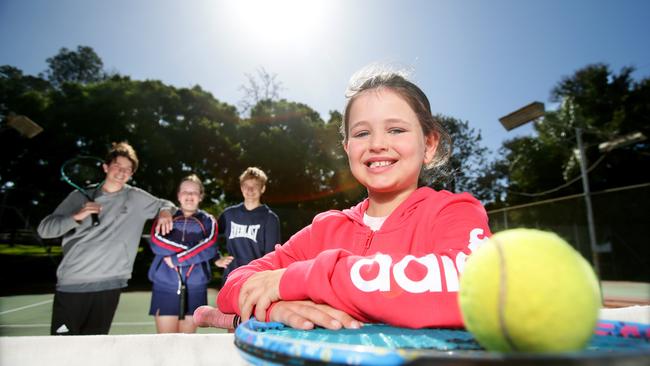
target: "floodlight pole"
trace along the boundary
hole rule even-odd
[[[600,267],[598,249],[596,242],[596,235],[593,214],[589,184],[586,166],[586,157],[582,140],[582,132],[580,128],[576,128],[576,135],[579,153],[579,160],[587,213],[587,221],[590,246],[592,253],[592,260],[595,272],[598,277],[600,276]],[[524,124],[531,122],[544,115],[544,104],[540,102],[533,102],[499,119],[501,123],[508,131]]]
[[[587,216],[587,221],[589,238],[592,255],[592,260],[597,278],[600,278],[600,266],[599,255],[596,240],[596,235],[595,228],[589,183],[586,165],[586,156],[582,139],[582,130],[579,128],[575,128],[579,154],[579,161],[581,173]]]

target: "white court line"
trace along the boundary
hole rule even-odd
[[[0,311],[0,315],[2,315],[30,308],[46,304],[52,303],[54,301],[51,299],[49,300],[43,301],[41,302],[28,305],[17,308],[12,309],[1,312]]]
[[[0,328],[29,328],[50,327],[50,324],[9,324],[11,325],[4,324],[0,324]]]

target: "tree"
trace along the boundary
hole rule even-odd
[[[504,172],[509,185],[506,204],[513,205],[543,200],[550,200],[544,204],[503,212],[510,226],[535,226],[554,231],[566,238],[573,238],[572,244],[586,256],[591,256],[591,248],[584,248],[588,238],[586,210],[582,197],[576,196],[570,199],[570,195],[583,193],[582,179],[577,152],[576,134],[580,131],[586,156],[596,243],[607,243],[610,250],[599,254],[602,279],[648,280],[647,271],[637,270],[648,266],[648,252],[646,228],[647,215],[643,212],[648,203],[648,189],[641,185],[650,181],[650,144],[647,140],[622,146],[610,151],[600,151],[599,144],[633,132],[642,132],[647,138],[650,125],[650,80],[646,78],[636,82],[632,77],[633,68],[623,68],[617,75],[604,64],[589,65],[562,79],[551,91],[551,100],[559,103],[559,109],[545,113],[544,118],[533,126],[538,136],[516,138],[505,142],[501,151],[503,159],[498,162],[499,172]]]
[[[563,102],[558,112],[550,115],[549,123],[540,124],[540,135],[549,140],[556,139],[560,136],[575,136],[575,128],[580,128],[583,133],[583,138],[586,148],[588,163],[603,162],[590,173],[590,184],[595,190],[646,182],[650,181],[650,174],[645,168],[638,171],[638,167],[650,165],[650,144],[648,140],[615,149],[609,152],[599,152],[598,145],[624,135],[637,132],[643,133],[646,137],[650,137],[650,84],[649,78],[637,82],[632,79],[633,67],[625,67],[616,75],[605,64],[594,64],[579,70],[572,76],[564,78],[552,91],[552,101]],[[565,164],[565,175],[567,179],[579,175],[579,165],[574,153]]]
[[[51,88],[50,84],[47,81],[40,78],[27,75],[24,75],[22,71],[14,67],[8,65],[4,65],[0,67],[0,117],[4,118],[10,113],[19,113],[31,115],[32,109],[40,109],[32,104],[34,103],[41,104],[40,98],[35,95],[40,94]]]
[[[340,186],[340,172],[348,170],[342,151],[337,125],[323,121],[315,110],[304,104],[282,100],[262,100],[251,109],[250,118],[241,121],[235,137],[241,152],[236,173],[227,177],[225,182],[226,200],[233,202],[242,199],[239,187],[238,174],[249,166],[258,166],[269,175],[268,187],[262,201],[270,204],[282,219],[284,234],[292,233],[309,223],[315,213],[329,209],[343,207],[333,205],[336,198],[340,199],[339,195],[350,186]]]
[[[648,140],[605,153],[598,151],[598,144],[632,132],[643,132],[647,137],[650,129],[650,80],[646,79],[636,82],[632,79],[633,68],[623,68],[619,74],[615,74],[604,64],[595,64],[584,67],[571,76],[563,78],[551,91],[551,101],[561,103],[558,110],[547,112],[541,122],[535,124],[534,128],[538,136],[534,138],[515,138],[504,143],[502,152],[504,160],[499,165],[507,166],[509,186],[508,200],[512,203],[548,198],[582,192],[582,187],[576,178],[580,178],[579,164],[575,153],[576,145],[576,127],[581,129],[589,165],[600,162],[589,174],[592,191],[650,181],[649,169],[638,169],[642,166],[650,166],[650,144]],[[565,186],[557,191],[553,188]]]
[[[32,140],[10,138],[6,134],[2,136],[2,151],[5,161],[0,168],[0,186],[9,187],[22,206],[36,220],[51,211],[71,189],[59,180],[59,167],[66,160],[77,155],[93,155],[102,157],[112,142],[126,140],[135,147],[142,162],[131,183],[159,196],[174,199],[176,185],[185,174],[195,173],[205,180],[206,207],[216,214],[220,214],[219,207],[241,201],[238,176],[247,166],[258,166],[269,174],[270,181],[264,199],[281,215],[284,235],[289,235],[309,223],[316,213],[335,208],[347,208],[361,200],[367,194],[350,173],[339,130],[342,114],[332,110],[327,121],[308,105],[278,98],[279,82],[264,70],[259,70],[260,84],[249,76],[251,96],[257,102],[249,109],[249,118],[242,118],[235,107],[221,102],[200,87],[176,88],[155,80],[139,81],[117,74],[92,82],[69,80],[59,83],[56,88],[45,78],[27,76],[14,67],[0,67],[0,112],[6,114],[9,110],[30,116],[44,128],[44,132]],[[448,189],[486,192],[485,183],[474,183],[483,173],[485,148],[480,147],[481,135],[465,123],[449,117],[442,117],[457,141],[452,164],[454,178]],[[49,60],[70,53],[67,49]]]
[[[8,133],[2,133],[0,151],[5,158],[0,168],[0,185],[9,196],[12,205],[20,206],[22,213],[37,220],[52,210],[70,190],[59,178],[59,168],[64,161],[77,155],[93,155],[103,157],[111,142],[126,140],[136,147],[142,164],[131,182],[159,196],[174,199],[176,186],[182,176],[195,172],[206,180],[206,196],[217,199],[221,196],[223,177],[232,172],[231,164],[240,158],[234,137],[238,118],[235,107],[220,102],[197,86],[191,89],[177,89],[157,81],[133,81],[126,77],[116,76],[96,83],[86,84],[66,82],[58,89],[49,88],[35,89],[32,85],[49,84],[46,80],[36,83],[32,77],[25,77],[15,69],[2,68],[3,72],[0,76],[1,105],[7,110],[29,115],[44,128],[44,132],[33,139],[16,138]]]
[[[46,72],[46,76],[53,86],[59,88],[66,82],[79,83],[83,84],[100,81],[104,78],[103,67],[103,63],[101,59],[90,46],[78,46],[76,52],[69,50],[65,47],[60,49],[58,54],[45,60],[50,65]]]
[[[244,95],[238,104],[239,104],[242,116],[246,114],[259,103],[263,101],[276,101],[280,99],[280,91],[283,90],[282,83],[277,80],[277,74],[270,74],[261,66],[257,71],[257,75],[245,74],[247,80],[247,84],[241,85],[239,89],[244,93]]]
[[[459,120],[449,116],[439,115],[437,117],[450,134],[453,142],[453,148],[447,170],[432,184],[435,189],[445,189],[455,192],[470,192],[482,201],[487,202],[494,200],[497,191],[495,189],[496,179],[490,176],[491,172],[486,170],[488,149],[481,145],[482,137],[480,131],[470,128],[468,122]]]
[[[505,158],[495,164],[495,171],[504,173],[508,180],[507,201],[510,205],[518,204],[567,194],[567,191],[550,192],[546,195],[537,195],[536,193],[548,190],[563,185],[566,181],[564,173],[564,166],[572,151],[559,141],[557,144],[544,143],[539,139],[532,137],[519,137],[505,142],[501,151]]]

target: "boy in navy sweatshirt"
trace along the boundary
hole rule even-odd
[[[265,190],[268,178],[262,170],[256,167],[249,167],[239,177],[242,194],[244,199],[242,203],[226,208],[218,219],[218,225],[219,235],[225,235],[227,252],[235,258],[224,271],[223,282],[224,284],[228,274],[235,269],[261,257],[274,250],[274,246],[281,243],[279,218],[267,205],[261,203],[261,197]]]

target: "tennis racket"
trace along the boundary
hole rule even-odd
[[[178,288],[177,293],[179,296],[179,309],[178,320],[184,320],[187,307],[186,308],[187,302],[187,291],[185,279],[179,266],[175,267],[178,278]]]
[[[542,354],[518,353],[508,354],[485,351],[468,331],[457,329],[417,329],[399,328],[377,324],[368,324],[359,329],[342,329],[335,331],[318,328],[307,331],[290,328],[278,323],[263,323],[252,319],[238,326],[235,333],[235,343],[244,359],[253,365],[272,364],[315,365],[518,365],[646,365],[650,356],[650,345],[647,326],[636,324],[601,321],[588,347],[580,352]],[[627,327],[635,327],[643,337],[626,337],[619,331]],[[598,329],[605,327],[609,333],[600,334]]]
[[[70,185],[82,194],[88,201],[93,202],[97,191],[102,185],[104,181],[105,175],[102,169],[103,160],[96,157],[88,156],[78,156],[65,162],[61,167],[61,179]],[[96,226],[100,224],[98,214],[91,214],[92,226]],[[90,191],[92,188],[92,194]]]

